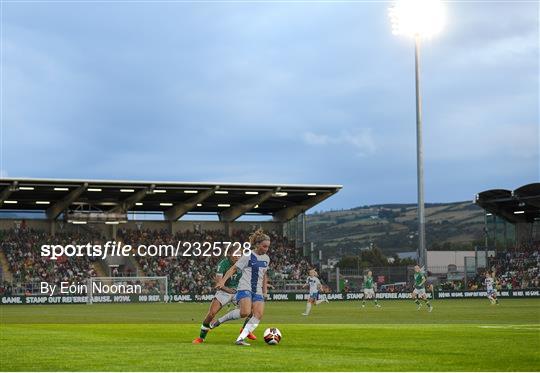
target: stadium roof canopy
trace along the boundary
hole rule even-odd
[[[540,183],[533,183],[523,186],[513,191],[502,189],[498,189],[488,190],[477,194],[475,201],[479,206],[483,208],[488,212],[501,217],[512,223],[527,222],[529,223],[540,220]]]
[[[55,219],[63,213],[93,211],[98,213],[117,214],[125,214],[129,212],[144,213],[157,213],[162,212],[165,219],[171,221],[177,220],[188,213],[217,214],[220,220],[226,222],[233,221],[245,214],[271,215],[275,221],[287,221],[311,208],[339,191],[342,185],[307,185],[186,182],[99,180],[69,180],[47,179],[3,178],[0,181],[0,212],[45,212],[48,219]]]

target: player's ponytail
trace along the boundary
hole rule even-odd
[[[249,240],[251,244],[252,247],[256,247],[259,244],[264,241],[270,241],[270,237],[266,234],[264,232],[261,228],[259,228],[249,236]]]

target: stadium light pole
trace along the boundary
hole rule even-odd
[[[406,35],[414,38],[415,44],[415,78],[416,112],[417,166],[418,220],[418,258],[421,264],[427,267],[427,255],[425,237],[424,181],[423,154],[422,127],[422,106],[420,84],[420,50],[421,40],[430,38],[441,31],[444,25],[444,8],[441,0],[397,0],[390,6],[389,13],[394,35]]]

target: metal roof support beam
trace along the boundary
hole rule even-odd
[[[111,213],[127,213],[130,209],[134,207],[136,203],[141,201],[145,198],[147,193],[150,191],[150,188],[145,188],[136,192],[122,201],[119,205],[115,207],[110,210]]]
[[[215,186],[214,188],[208,189],[197,194],[185,201],[181,203],[176,204],[166,211],[164,213],[165,219],[169,221],[175,221],[179,219],[191,210],[198,204],[203,202],[211,196],[215,191],[219,189],[219,186]]]
[[[72,191],[64,197],[64,198],[48,208],[46,211],[46,215],[48,219],[53,220],[55,219],[84,193],[88,187],[88,183],[84,183],[83,185]]]
[[[280,190],[280,188],[276,188],[276,189],[257,195],[238,205],[232,206],[221,212],[219,216],[220,221],[227,222],[232,222],[241,216],[245,213],[255,208],[255,206],[260,204],[272,197],[272,195]]]
[[[11,194],[17,189],[18,183],[19,182],[15,181],[12,184],[12,185],[5,187],[0,193],[0,205],[3,204],[4,201],[8,199]]]
[[[280,210],[273,214],[273,220],[279,222],[286,222],[311,208],[335,193],[326,192],[317,195],[304,201],[303,203],[284,208],[285,209]]]

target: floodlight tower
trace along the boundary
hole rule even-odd
[[[420,87],[420,42],[424,39],[429,39],[441,31],[444,26],[445,16],[444,7],[441,0],[395,0],[389,10],[393,33],[397,35],[405,35],[414,38],[415,44],[415,67],[416,115],[417,159],[418,224],[418,249],[417,253],[419,261],[422,266],[427,266],[427,256],[425,238],[424,184],[423,155],[422,130],[422,107]]]

